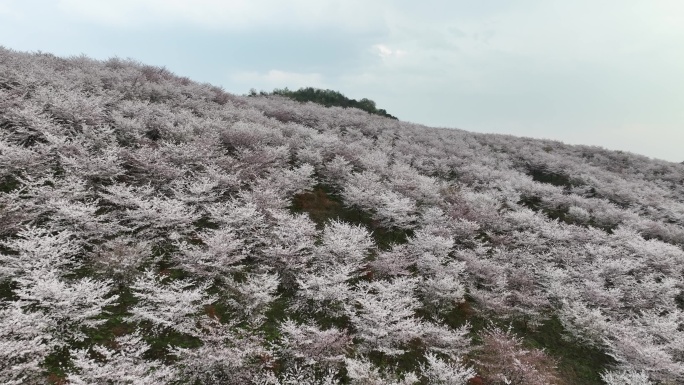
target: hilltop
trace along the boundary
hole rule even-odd
[[[590,146],[570,146],[559,142],[426,127],[351,108],[303,103],[275,94],[241,96],[130,60],[97,61],[84,57],[62,58],[43,53],[23,53],[0,48],[0,382],[8,384],[131,384],[675,384],[684,382],[684,165]]]
[[[255,89],[250,90],[250,96],[269,96],[274,95],[283,96],[301,102],[313,102],[328,107],[336,106],[339,107],[360,109],[369,113],[393,119],[398,119],[389,113],[384,109],[378,109],[375,102],[367,98],[363,98],[359,101],[348,98],[339,92],[334,90],[326,89],[326,90],[310,87],[301,88],[296,91],[289,90],[287,87],[283,89],[276,89],[271,93],[263,91],[257,94]]]

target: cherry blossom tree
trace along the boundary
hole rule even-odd
[[[138,303],[130,309],[129,321],[150,322],[153,326],[153,331],[160,333],[170,329],[182,333],[192,334],[196,327],[194,317],[202,310],[204,306],[212,304],[218,298],[207,294],[206,290],[212,283],[206,282],[200,284],[187,280],[175,280],[165,283],[163,277],[151,270],[147,271],[135,280],[131,286]]]
[[[202,345],[195,348],[187,348],[175,346],[171,348],[171,354],[177,358],[178,362],[175,366],[183,380],[191,382],[211,383],[238,384],[248,383],[257,369],[253,362],[258,357],[267,355],[270,351],[260,346],[260,341],[256,338],[247,334],[235,332],[235,322],[221,322],[215,318],[204,318],[199,321],[199,326],[193,335],[202,341]]]
[[[415,316],[415,310],[419,307],[419,302],[413,295],[417,282],[414,278],[399,277],[391,281],[376,281],[360,283],[354,293],[350,303],[345,304],[347,314],[357,331],[357,337],[364,341],[364,351],[374,350],[390,355],[397,355],[404,352],[401,345],[421,335],[422,327],[420,320]]]
[[[481,332],[482,344],[478,349],[477,367],[480,373],[488,383],[499,384],[549,384],[558,383],[559,379],[555,371],[555,362],[544,352],[537,349],[527,349],[523,347],[521,339],[513,334],[510,330],[505,330],[495,327],[491,327]]]
[[[346,364],[347,374],[350,379],[352,384],[359,385],[363,384],[378,385],[384,384],[399,385],[410,385],[418,383],[419,379],[417,375],[411,372],[406,373],[402,376],[394,375],[390,373],[383,373],[364,357],[359,357],[357,358],[349,358],[345,360]]]
[[[150,348],[137,333],[120,337],[115,340],[117,348],[113,349],[100,345],[93,346],[92,352],[99,357],[95,360],[87,349],[76,350],[72,353],[75,372],[69,373],[68,382],[81,385],[92,384],[164,384],[171,383],[176,374],[173,368],[160,362],[153,362],[144,358],[144,353]]]
[[[313,324],[299,324],[289,319],[281,324],[282,342],[286,354],[298,359],[303,359],[305,363],[309,364],[316,363],[336,363],[343,362],[347,351],[350,347],[352,343],[352,339],[347,332],[334,327],[324,330]]]
[[[469,380],[475,376],[475,370],[464,365],[458,360],[451,362],[443,360],[433,354],[429,353],[425,355],[426,363],[422,368],[423,376],[432,384],[455,385],[463,385],[467,384]]]
[[[51,352],[54,342],[48,332],[49,320],[44,314],[37,312],[25,312],[19,304],[3,304],[0,310],[0,381],[7,384],[21,384],[40,381],[42,375],[40,366],[47,355]]]
[[[613,371],[609,371],[601,374],[601,379],[608,385],[651,385],[654,383],[650,381],[646,373],[633,371],[625,371],[619,372]]]

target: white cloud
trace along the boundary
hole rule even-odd
[[[392,58],[392,57],[399,58],[404,56],[408,53],[406,51],[398,49],[392,49],[385,45],[381,44],[377,44],[373,46],[375,53],[383,59]]]

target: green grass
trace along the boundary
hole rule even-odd
[[[18,298],[13,291],[17,288],[16,282],[10,279],[6,280],[0,281],[0,301],[14,301],[18,300]]]
[[[570,384],[585,385],[598,385],[603,384],[600,378],[600,373],[614,363],[613,359],[602,351],[598,349],[583,345],[566,337],[567,334],[560,321],[557,317],[552,317],[534,330],[518,328],[518,333],[524,337],[529,346],[546,350],[551,355],[559,360],[558,368],[560,373]]]
[[[16,189],[20,187],[21,184],[20,184],[19,180],[12,175],[7,175],[0,178],[0,193],[9,193]]]
[[[271,303],[270,307],[265,313],[266,318],[264,323],[261,327],[261,330],[264,334],[265,339],[270,342],[277,342],[281,337],[279,326],[282,321],[291,316],[287,311],[292,299],[287,296],[282,295]]]
[[[539,168],[535,168],[529,167],[527,171],[530,176],[537,182],[550,184],[556,186],[567,188],[571,188],[575,186],[576,182],[572,180],[570,176],[563,173],[556,172],[552,172],[544,169]]]

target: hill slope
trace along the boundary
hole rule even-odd
[[[65,59],[46,54],[24,54],[0,48],[0,383],[70,383],[303,384],[571,384],[682,383],[684,379],[683,274],[684,262],[684,165],[586,146],[568,146],[557,142],[429,128],[368,114],[364,111],[297,103],[278,96],[240,97],[157,68],[117,59],[101,62],[82,57]]]

